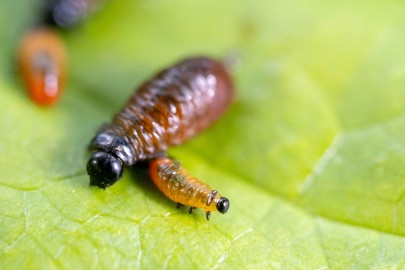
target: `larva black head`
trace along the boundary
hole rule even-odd
[[[112,124],[105,124],[97,134],[92,140],[89,146],[89,150],[105,152],[110,153],[115,157],[119,158],[124,164],[129,166],[133,165],[137,161],[136,156],[133,152],[128,142],[125,138],[118,136],[115,132],[115,126]]]
[[[217,210],[221,213],[224,214],[228,211],[230,204],[228,199],[224,197],[221,197],[218,201],[216,205]]]
[[[88,162],[86,167],[88,175],[90,176],[90,185],[99,187],[104,189],[112,185],[119,180],[122,174],[123,170],[122,161],[118,158],[112,155],[105,152],[98,151],[93,153]]]

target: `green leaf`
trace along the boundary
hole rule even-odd
[[[61,102],[51,109],[40,108],[28,99],[15,72],[14,61],[19,39],[38,17],[40,1],[18,0],[0,2],[0,194],[0,269],[7,269],[274,269],[405,269],[405,151],[405,34],[404,3],[397,1],[349,1],[329,2],[301,0],[281,1],[136,1],[124,0],[107,2],[106,6],[78,28],[62,34],[69,52],[69,81]],[[195,139],[169,151],[194,174],[231,200],[231,208],[225,216],[214,212],[208,223],[200,210],[189,216],[186,209],[178,209],[154,187],[145,170],[126,170],[121,181],[105,191],[89,187],[85,167],[88,158],[87,145],[99,126],[110,119],[137,86],[158,70],[181,58],[196,54],[205,54],[234,60],[237,99],[229,111],[218,123]]]

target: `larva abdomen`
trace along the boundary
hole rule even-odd
[[[218,211],[222,213],[226,213],[229,207],[229,202],[227,198],[223,197],[216,191],[211,189],[208,185],[193,177],[183,168],[181,166],[179,162],[165,157],[161,157],[154,160],[149,166],[149,173],[152,180],[155,184],[165,195],[165,196],[181,205],[189,205],[191,210],[197,208],[203,208],[206,214],[208,220],[212,211]]]
[[[156,157],[167,150],[169,145],[177,145],[193,137],[216,121],[227,109],[233,98],[233,88],[230,76],[221,62],[205,57],[197,57],[184,60],[169,68],[162,71],[139,87],[138,91],[133,95],[123,109],[116,114],[111,124],[104,125],[92,141],[90,147],[98,156],[88,163],[88,170],[90,176],[97,174],[91,182],[101,187],[106,187],[117,181],[120,176],[117,172],[115,181],[103,179],[99,168],[95,171],[90,167],[101,167],[107,156],[98,152],[103,152],[109,154],[108,158],[113,159],[116,166],[122,166],[121,162],[125,165],[130,166],[141,160],[148,160]],[[92,161],[94,165],[89,165]]]
[[[231,81],[229,76],[221,63],[207,58],[192,58],[181,62],[175,66],[161,72],[156,76],[142,85],[125,106],[113,119],[113,124],[106,129],[124,140],[132,150],[132,158],[123,161],[128,165],[133,165],[136,161],[153,158],[158,153],[165,152],[170,145],[177,145],[194,136],[211,124],[221,116],[232,100],[232,90]]]

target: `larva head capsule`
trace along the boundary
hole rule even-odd
[[[99,187],[104,189],[112,185],[119,180],[122,174],[123,170],[122,161],[118,158],[108,153],[99,151],[93,153],[88,162],[86,167],[88,175],[90,176],[90,185]]]
[[[218,201],[216,205],[217,210],[221,213],[224,214],[228,211],[230,204],[228,199],[224,197],[221,197]]]

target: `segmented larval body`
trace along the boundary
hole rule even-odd
[[[194,136],[217,120],[225,111],[233,99],[233,89],[231,79],[223,64],[210,58],[198,57],[184,60],[169,68],[162,71],[148,81],[141,85],[121,111],[115,115],[111,124],[104,125],[91,143],[91,149],[110,153],[123,161],[125,165],[132,165],[138,161],[154,158],[167,150],[169,145],[177,145]]]
[[[206,213],[207,220],[209,218],[212,211],[218,211],[225,214],[228,210],[230,204],[228,199],[220,195],[217,191],[212,189],[206,184],[202,182],[198,179],[190,175],[181,165],[179,161],[164,157],[156,159],[149,164],[149,173],[152,180],[165,196],[181,205],[185,205],[190,206],[190,213],[196,208],[202,208]]]

